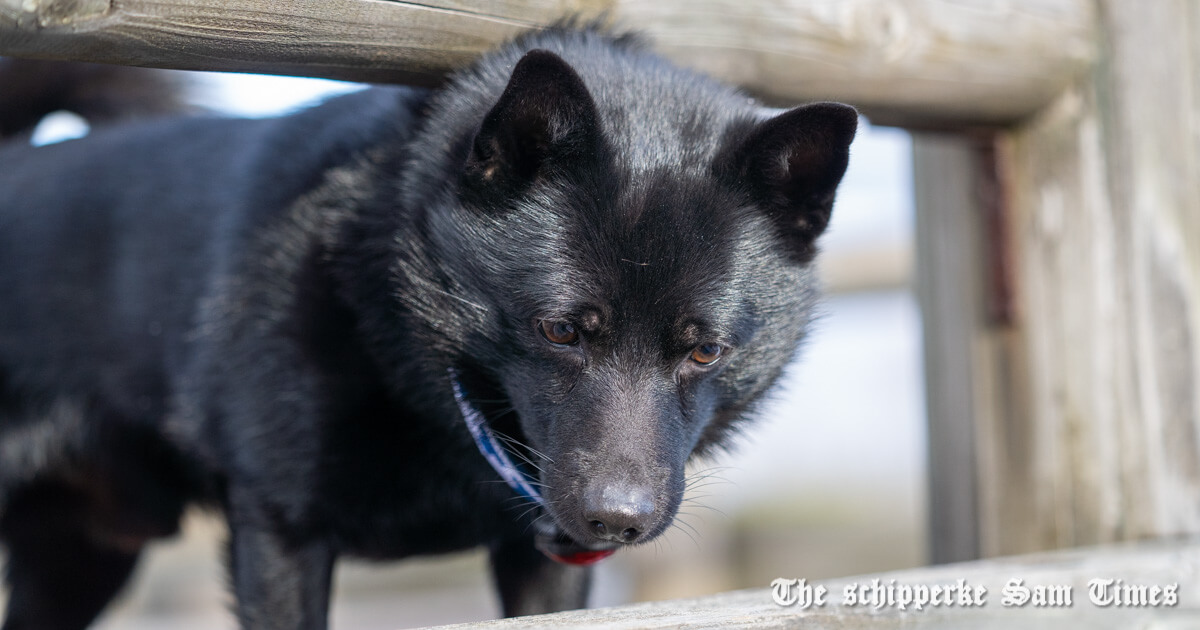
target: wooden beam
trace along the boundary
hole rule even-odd
[[[1038,529],[1046,526],[1039,518],[1036,466],[1038,434],[1028,409],[1026,354],[1011,302],[1013,266],[1007,229],[1011,204],[1006,193],[1007,174],[1003,160],[998,160],[996,134],[914,134],[914,166],[918,273],[917,284],[923,319],[929,437],[930,519],[930,561],[941,563],[1054,547]]]
[[[1200,623],[1200,583],[1195,578],[1195,567],[1200,565],[1200,541],[1191,539],[1073,550],[1024,557],[1006,558],[830,580],[807,581],[808,587],[825,587],[827,604],[801,609],[798,603],[787,607],[774,603],[770,588],[749,589],[692,599],[673,600],[440,627],[444,630],[498,630],[522,628],[615,630],[619,629],[740,628],[875,630],[943,630],[947,628],[1023,628],[1069,630],[1121,630],[1131,628],[1186,628]],[[939,595],[941,605],[905,606],[863,603],[843,605],[846,587],[871,595],[873,584],[895,592],[953,585],[957,590],[960,578],[975,597],[975,587],[983,587],[985,606],[961,605],[954,590],[953,604],[945,605],[945,595]],[[1098,605],[1089,598],[1089,586],[1092,580],[1120,580],[1119,586],[1135,587],[1133,598],[1158,586],[1159,606],[1118,604]],[[1069,593],[1071,605],[1038,605],[1032,594],[1021,606],[1005,605],[1005,587],[1016,578],[1025,589],[1055,587],[1054,593]],[[1175,592],[1175,603],[1167,606],[1161,598],[1163,586]],[[802,568],[797,575],[777,576],[790,579],[803,577]]]
[[[269,0],[0,0],[0,55],[77,60],[166,68],[277,73],[372,82],[436,83],[447,72],[519,32],[550,23],[567,12],[592,17],[604,14],[619,26],[647,31],[667,57],[738,84],[778,105],[818,99],[839,99],[858,105],[879,123],[918,125],[1002,124],[1028,116],[1046,104],[1094,61],[1094,9],[1091,0],[859,0],[854,2],[743,0],[506,0],[479,8],[457,0],[394,1],[388,0],[324,0],[318,3]]]
[[[1161,0],[1151,3],[1099,2],[1106,57],[1092,77],[1067,91],[1042,113],[1002,136],[1002,163],[1010,178],[1009,234],[1012,240],[1016,303],[1015,327],[1005,343],[1014,361],[1004,367],[996,402],[1017,401],[1024,413],[979,416],[981,492],[981,536],[984,554],[999,554],[1200,531],[1200,161],[1196,141],[1200,133],[1200,5],[1192,0]]]
[[[1093,3],[1087,0],[870,0],[832,2],[812,0],[781,2],[775,0],[679,1],[630,0],[619,2],[616,16],[653,34],[663,52],[678,61],[746,87],[749,91],[775,102],[833,98],[859,106],[875,123],[937,127],[1011,122],[1034,113],[1089,67],[1095,56]]]
[[[549,22],[555,16],[550,2],[499,2],[487,12],[473,12],[454,2],[415,3],[365,0],[324,0],[320,2],[193,0],[0,0],[0,55],[83,61],[175,69],[272,73],[369,82],[434,84],[450,69],[467,63],[480,52],[530,27]]]
[[[981,411],[980,394],[974,384],[983,379],[990,362],[981,341],[987,334],[984,255],[986,237],[977,182],[981,165],[978,143],[963,134],[914,133],[913,141],[914,204],[916,212],[916,287],[922,315],[927,415],[928,419],[929,559],[934,564],[972,560],[981,557],[977,433]]]

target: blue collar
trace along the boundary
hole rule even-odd
[[[456,402],[468,428],[480,452],[504,481],[518,494],[544,507],[544,501],[534,484],[532,477],[510,458],[507,451],[487,424],[481,413],[466,399],[466,395],[454,368],[447,368]]]

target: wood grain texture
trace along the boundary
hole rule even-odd
[[[565,13],[564,1],[530,0],[489,3],[486,11],[474,10],[468,2],[415,3],[386,0],[324,0],[320,2],[191,0],[0,0],[0,54],[180,69],[274,73],[371,82],[437,83],[448,70],[467,64],[481,52],[531,27],[547,24]],[[596,15],[606,2],[573,1],[570,8],[584,15]]]
[[[1101,2],[1106,55],[1093,77],[1063,94],[1050,108],[1009,135],[1006,145],[1013,195],[1011,230],[1016,246],[1019,325],[1008,345],[1022,360],[1009,367],[1007,395],[1025,401],[1028,417],[1002,419],[982,430],[993,436],[979,477],[998,520],[982,522],[984,552],[994,554],[1200,531],[1200,149],[1200,6],[1189,0],[1164,0],[1152,3]],[[1024,471],[1018,475],[1004,462],[1019,462]]]
[[[1095,59],[1092,3],[1069,0],[940,0],[744,1],[660,2],[621,0],[616,14],[651,33],[668,56],[746,87],[749,91],[773,99],[840,99],[860,107],[876,122],[911,126],[1008,122],[1036,112]]]
[[[1196,567],[1200,565],[1200,542],[1193,539],[1064,551],[814,582],[829,589],[828,604],[806,610],[774,604],[768,588],[745,590],[692,599],[664,601],[441,627],[447,630],[530,628],[658,629],[695,628],[890,630],[898,629],[945,630],[965,628],[988,630],[1019,628],[1026,630],[1125,630],[1131,628],[1188,628],[1200,625],[1200,585],[1195,578]],[[884,585],[930,586],[952,584],[963,578],[967,585],[987,588],[985,607],[944,606],[902,610],[887,606],[841,606],[843,590],[848,585],[869,585],[876,578]],[[1178,604],[1172,607],[1100,607],[1088,600],[1088,582],[1095,578],[1121,579],[1127,585],[1178,585]],[[1071,607],[1003,607],[1003,587],[1013,578],[1021,578],[1023,585],[1062,585],[1071,588]]]
[[[1053,546],[1023,544],[1042,523],[1037,519],[1036,428],[1028,411],[1026,354],[1021,328],[1013,326],[1011,309],[993,306],[1011,287],[1012,269],[1004,266],[1008,259],[1002,255],[1004,230],[996,230],[996,223],[1004,221],[1007,196],[996,194],[1006,179],[996,160],[996,138],[994,134],[942,135],[914,133],[914,165],[917,216],[918,284],[924,330],[927,411],[929,417],[930,561],[938,563],[998,555],[1000,549],[1046,549]],[[994,221],[988,210],[992,207],[999,214]]]
[[[1094,61],[1094,8],[1089,0],[676,0],[507,0],[480,6],[463,0],[394,1],[388,0],[325,0],[321,2],[189,0],[0,0],[0,54],[173,68],[281,73],[375,82],[437,83],[445,73],[524,29],[545,25],[566,14],[606,15],[618,26],[647,31],[667,57],[738,84],[778,105],[833,98],[858,105],[879,123],[919,125],[994,124],[1015,121],[1040,109]]]

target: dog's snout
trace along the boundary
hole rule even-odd
[[[584,493],[584,518],[588,523],[591,532],[598,538],[623,543],[633,543],[643,536],[652,526],[655,515],[655,504],[651,490],[639,486],[629,487],[614,485],[609,485]]]

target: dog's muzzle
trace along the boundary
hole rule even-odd
[[[531,476],[508,456],[507,452],[486,424],[483,416],[467,399],[455,369],[449,367],[448,371],[456,402],[467,426],[480,452],[499,475],[515,492],[538,505],[541,510],[546,511],[546,505]],[[621,544],[616,543],[585,546],[569,537],[551,522],[538,528],[535,538],[535,545],[543,554],[558,562],[575,565],[590,565],[611,556]]]

